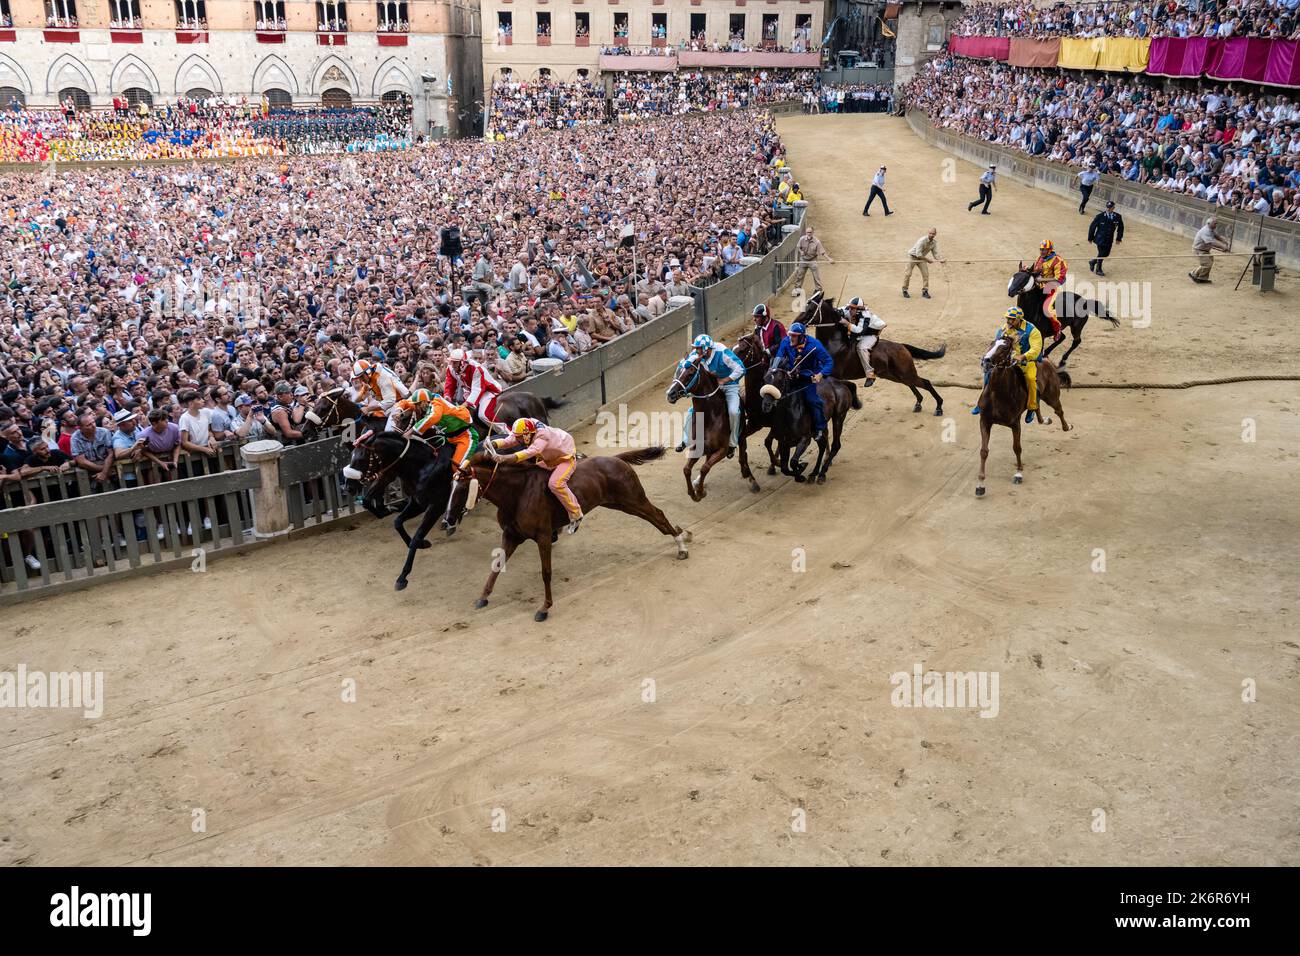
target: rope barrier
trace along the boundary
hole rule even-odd
[[[1196,387],[1249,382],[1276,381],[1300,381],[1300,374],[1276,374],[1274,375],[1251,375],[1233,376],[1173,383],[1154,383],[1132,382],[1106,383],[1073,383],[1070,389],[1186,389]],[[934,387],[953,388],[983,389],[983,384],[969,384],[952,381],[931,381]]]
[[[1172,259],[1193,259],[1198,257],[1198,253],[1160,255],[1110,256],[1104,258],[1107,264],[1129,261]],[[860,259],[856,260],[836,259],[831,263],[824,260],[808,264],[900,264],[915,261],[908,257],[900,259]],[[943,263],[960,263],[965,264],[1011,262],[1022,262],[1027,260],[1015,257],[1002,257],[996,258],[964,259],[946,258]],[[1258,254],[1250,252],[1220,252],[1216,250],[1214,254],[1215,258],[1242,257],[1250,257]],[[780,264],[799,266],[799,260],[781,261]]]

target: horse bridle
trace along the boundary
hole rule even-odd
[[[326,415],[336,414],[345,388],[339,387],[328,392],[322,394],[321,399],[330,401],[330,408]],[[314,409],[310,409],[305,413],[304,418],[319,428],[326,427],[320,416],[316,414]]]

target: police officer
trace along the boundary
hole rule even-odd
[[[1102,265],[1105,258],[1110,255],[1113,242],[1123,242],[1124,224],[1122,216],[1115,211],[1115,201],[1107,201],[1105,210],[1097,214],[1091,223],[1088,232],[1088,240],[1097,246],[1097,257],[1089,260],[1089,270],[1100,276],[1104,276]]]
[[[996,184],[996,164],[990,164],[980,178],[979,185],[979,198],[968,204],[968,212],[983,202],[984,208],[981,214],[988,215],[988,210]]]
[[[1081,200],[1079,211],[1080,215],[1086,214],[1086,207],[1095,186],[1100,178],[1100,174],[1097,170],[1095,160],[1089,159],[1085,168],[1075,175],[1079,179]]]

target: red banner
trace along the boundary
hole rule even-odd
[[[378,34],[378,46],[395,47],[404,46],[408,45],[408,37],[405,33],[397,34],[384,34]]]
[[[139,44],[143,43],[143,33],[140,31],[134,31],[112,30],[110,33],[111,42],[125,44]]]
[[[1044,39],[1026,39],[1012,38],[1007,63],[1019,67],[1031,67],[1048,68],[1057,66],[1060,49],[1060,38]]]
[[[51,43],[80,43],[79,30],[55,29],[45,29],[43,33],[45,41]]]
[[[968,37],[949,37],[949,50],[955,55],[972,58],[1004,60],[1008,58],[1010,50],[1010,39],[1005,37],[993,37],[972,36]]]

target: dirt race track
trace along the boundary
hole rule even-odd
[[[1300,863],[1300,649],[1296,626],[1300,557],[1300,382],[1266,382],[1169,391],[1075,390],[1064,397],[1073,432],[1036,425],[1026,437],[1026,483],[1013,487],[1009,432],[995,434],[986,499],[974,498],[979,434],[969,389],[945,388],[951,421],[913,413],[906,389],[882,381],[851,416],[844,450],[824,488],[761,475],[762,493],[750,494],[730,462],[714,470],[705,502],[686,500],[677,456],[639,469],[652,499],[695,534],[690,561],[674,561],[672,543],[629,517],[601,510],[556,549],[556,607],[545,625],[531,620],[541,592],[535,548],[521,548],[485,611],[471,610],[498,539],[489,507],[419,557],[408,591],[391,590],[403,553],[386,521],[212,562],[206,573],[170,572],[4,610],[0,669],[104,670],[108,704],[97,722],[66,711],[0,710],[0,862],[11,864],[1292,864]],[[832,293],[861,294],[890,322],[888,336],[931,348],[946,339],[949,357],[928,367],[934,379],[976,382],[979,358],[1005,307],[1008,267],[956,260],[1031,255],[1050,236],[1086,279],[1085,220],[1070,201],[1003,183],[988,218],[964,212],[979,171],[959,161],[948,184],[940,152],[921,146],[899,118],[852,116],[784,120],[791,161],[831,254],[841,260],[897,258],[932,224],[950,265],[934,275],[934,301],[898,298],[900,264],[830,266],[822,274]],[[1110,276],[1152,283],[1151,327],[1089,328],[1070,365],[1077,382],[1168,381],[1297,371],[1296,279],[1271,298],[1231,290],[1240,266],[1219,263],[1212,287],[1191,286],[1187,260],[1116,261]],[[890,674],[923,670],[997,672],[1000,691],[996,718],[968,709],[892,707]],[[1188,241],[1130,222],[1124,255],[1184,254]],[[896,216],[861,218],[862,184],[886,161]],[[638,397],[634,409],[665,410],[661,387]],[[341,701],[344,680],[356,680],[356,703]],[[205,811],[206,831],[192,832],[194,809]]]

